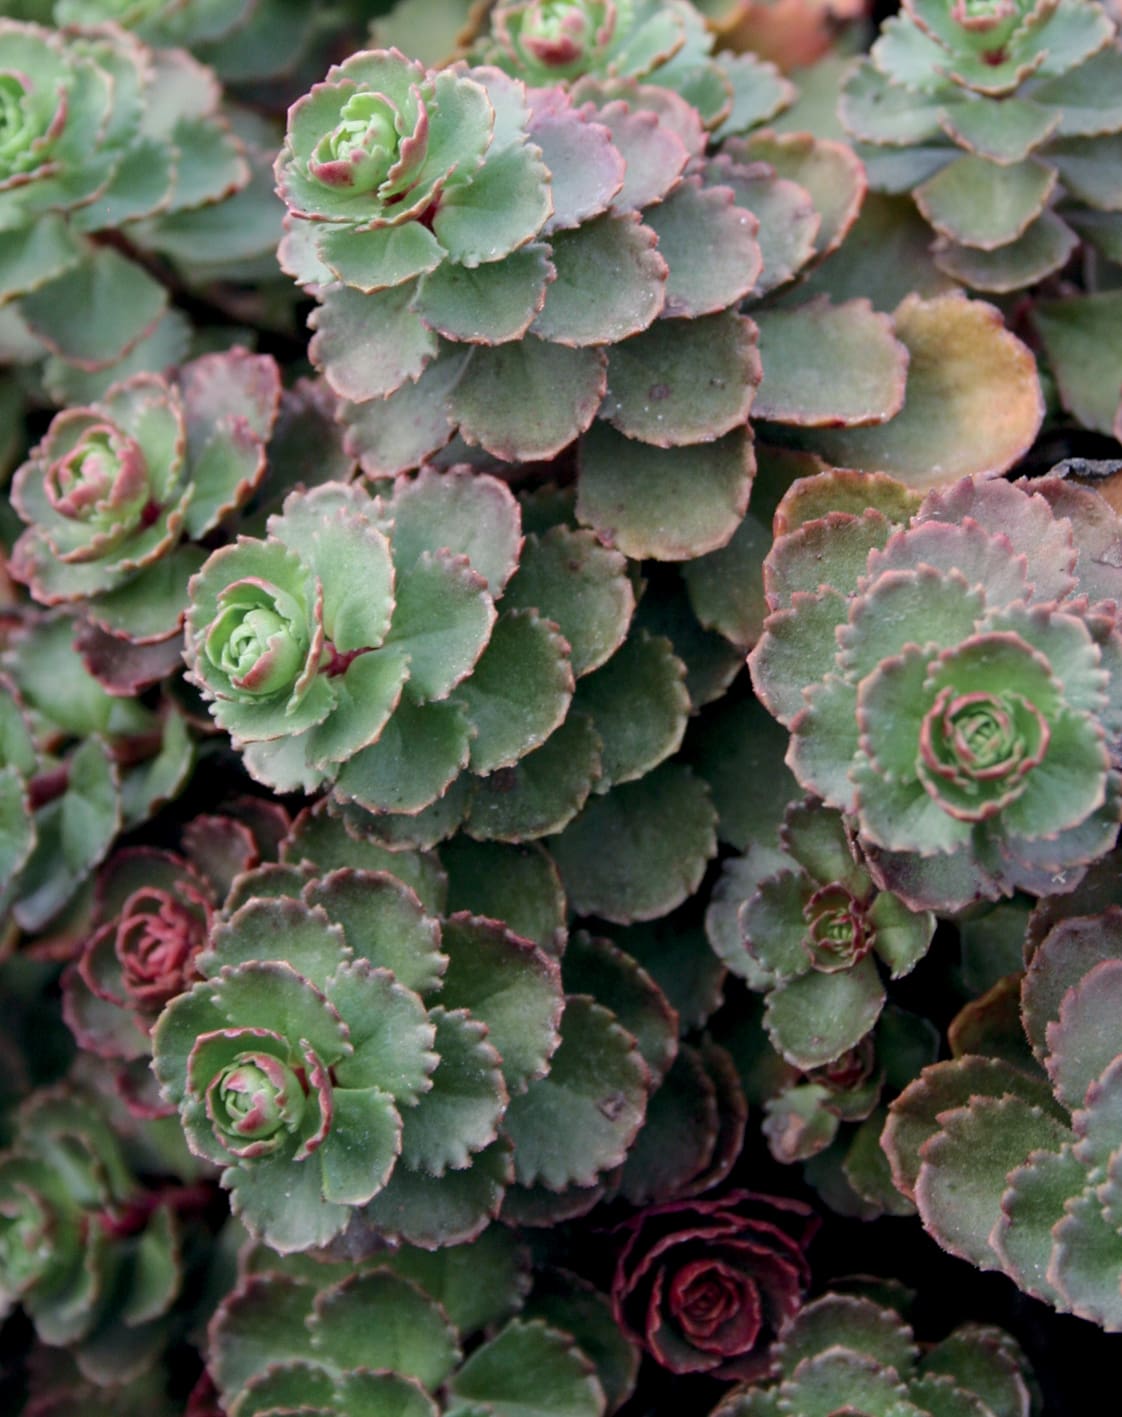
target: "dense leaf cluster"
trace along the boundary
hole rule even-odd
[[[24,1417],[606,1417],[714,1410],[714,1417],[1036,1417],[1058,1411],[1046,1306],[1027,1320],[1016,1291],[1112,1332],[1122,1328],[1119,822],[1122,817],[1122,81],[1117,8],[1087,0],[909,0],[874,33],[861,0],[7,0],[0,21],[0,1408]],[[1004,1275],[1003,1300],[909,1274],[899,1283],[926,1231],[950,1255]]]

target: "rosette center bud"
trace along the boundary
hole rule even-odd
[[[37,141],[43,137],[36,119],[30,81],[23,75],[13,71],[0,72],[0,172],[11,174],[35,166],[42,156],[37,150],[40,145]]]
[[[588,5],[577,0],[537,0],[526,13],[522,29],[522,43],[539,63],[545,66],[563,68],[578,63],[587,57],[589,49],[596,46],[596,21]],[[604,6],[595,6],[602,13]]]
[[[951,686],[940,691],[922,726],[917,772],[928,793],[962,820],[984,820],[1024,792],[1028,772],[1042,760],[1050,737],[1047,721],[1027,698],[1014,692],[957,694]]]
[[[803,914],[809,928],[803,943],[814,969],[828,973],[847,969],[860,960],[873,945],[873,933],[862,907],[849,890],[839,884],[831,884],[816,891],[804,908]]]
[[[134,1001],[151,1008],[160,1008],[186,988],[194,975],[193,960],[206,941],[206,916],[202,911],[193,911],[164,892],[153,888],[142,888],[132,894],[126,902],[116,931],[115,948],[127,992]]]
[[[294,1071],[277,1058],[267,1054],[243,1053],[216,1077],[209,1094],[211,1115],[217,1129],[239,1143],[269,1142],[297,1129],[304,1114],[305,1093]]]
[[[41,1199],[32,1190],[20,1188],[0,1198],[0,1289],[15,1294],[25,1292],[49,1271],[54,1254],[49,1216],[45,1213]]]
[[[751,1277],[720,1261],[702,1259],[686,1265],[674,1275],[670,1288],[670,1308],[685,1336],[699,1349],[716,1353],[735,1352],[742,1346],[754,1344],[759,1334],[762,1318],[759,1290]],[[730,1325],[737,1331],[731,1349],[728,1330]],[[719,1330],[722,1334],[720,1342],[712,1341]]]
[[[205,652],[211,663],[228,678],[235,689],[256,698],[287,691],[302,671],[309,645],[305,613],[295,598],[275,585],[247,578],[224,589],[218,597],[219,611],[206,637]]]
[[[137,527],[149,501],[150,484],[146,460],[138,444],[111,424],[97,424],[87,428],[74,446],[50,465],[46,477],[46,494],[57,512],[68,519],[81,522],[95,532],[122,538]]]
[[[388,97],[376,92],[357,92],[347,99],[340,111],[338,124],[316,144],[309,167],[311,172],[320,182],[334,188],[344,188],[359,194],[375,190],[388,179],[398,158],[402,134],[400,112]],[[410,152],[413,159],[420,161],[424,154],[423,142]]]

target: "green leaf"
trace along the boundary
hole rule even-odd
[[[338,800],[353,801],[372,812],[408,813],[421,811],[439,799],[462,770],[466,768],[470,754],[471,726],[461,706],[452,702],[418,705],[403,697],[374,744],[363,749],[344,764],[333,790]]]
[[[1055,107],[1026,98],[1009,96],[996,100],[982,96],[971,96],[947,104],[943,109],[941,125],[957,146],[978,157],[1003,166],[1022,162],[1055,132],[1064,112],[1062,104]]]
[[[1116,45],[1110,44],[1078,66],[1057,74],[1055,78],[1033,81],[1032,97],[1035,102],[1053,109],[1059,116],[1059,126],[1055,133],[1059,138],[1092,137],[1118,131],[1122,125],[1122,57]]]
[[[582,808],[601,775],[601,740],[587,715],[571,709],[562,725],[539,747],[520,759],[513,767],[501,769],[475,782],[466,832],[480,841],[518,842],[532,840],[564,829]]]
[[[491,348],[478,346],[458,383],[449,395],[449,406],[465,440],[508,462],[546,460],[555,456],[589,426],[598,409],[606,387],[606,357],[598,349],[571,349],[527,335],[523,341]]]
[[[667,1075],[660,1081],[649,1102],[644,1123],[625,1161],[619,1183],[620,1194],[630,1205],[641,1206],[666,1202],[682,1194],[693,1179],[707,1167],[716,1147],[719,1123],[716,1089],[695,1049],[682,1045]]]
[[[322,1173],[322,1190],[326,1200],[348,1206],[362,1205],[381,1189],[391,1174],[402,1146],[402,1120],[392,1096],[377,1087],[353,1088],[339,1087],[332,1090],[332,1112],[330,1130],[316,1154]]]
[[[523,1312],[525,1319],[543,1321],[556,1331],[574,1336],[581,1352],[592,1360],[597,1378],[604,1389],[609,1411],[613,1411],[631,1395],[638,1375],[639,1350],[621,1331],[613,1318],[608,1299],[585,1281],[561,1269],[535,1273],[534,1290]]]
[[[619,1022],[635,1039],[656,1086],[669,1070],[678,1051],[678,1018],[662,991],[633,957],[606,939],[593,937],[579,930],[570,938],[563,957],[563,980],[567,995],[586,994],[611,1011]]]
[[[503,1321],[519,1308],[528,1282],[526,1250],[515,1236],[506,1228],[494,1225],[470,1245],[449,1246],[431,1253],[408,1245],[378,1256],[380,1262],[413,1282],[435,1300],[462,1334],[473,1333]]]
[[[435,1050],[440,1060],[432,1077],[432,1086],[404,1116],[401,1146],[403,1162],[412,1169],[438,1178],[451,1168],[459,1170],[471,1164],[471,1157],[494,1141],[508,1101],[499,1052],[488,1040],[488,1027],[463,1010],[449,1011],[437,1006],[429,1015],[436,1028]]]
[[[121,809],[117,774],[107,747],[97,738],[89,738],[74,752],[69,761],[66,792],[35,815],[37,840],[19,879],[19,898],[12,910],[13,917],[23,930],[38,931],[65,906],[90,873],[107,854],[121,826]]]
[[[965,155],[955,160],[915,190],[915,200],[922,214],[941,235],[959,243],[991,251],[1018,238],[1043,210],[1056,183],[1056,169],[1034,158],[1003,166],[979,156]]]
[[[352,1051],[347,1029],[336,1010],[321,993],[285,962],[251,960],[207,982],[205,987],[214,1006],[232,1029],[261,1028],[274,1031],[294,1045],[304,1040],[330,1068],[347,1057]]]
[[[591,532],[558,525],[539,536],[530,533],[526,538],[517,572],[507,590],[503,608],[532,608],[556,624],[569,644],[574,675],[578,678],[603,665],[622,645],[635,605],[635,595],[623,555],[601,545]]]
[[[487,841],[475,841],[461,834],[443,845],[439,854],[449,877],[447,910],[451,913],[463,911],[504,922],[510,931],[539,945],[548,956],[558,955],[565,936],[566,904],[557,869],[545,849],[538,845],[511,845]]]
[[[764,1025],[773,1044],[787,1060],[806,1070],[831,1062],[858,1043],[873,1027],[885,1002],[885,994],[872,959],[868,955],[851,969],[830,973],[812,971],[781,985],[768,994]]]
[[[511,146],[487,160],[470,183],[451,186],[443,193],[431,227],[455,263],[469,268],[500,260],[536,237],[552,213],[548,170],[532,145]]]
[[[71,227],[62,216],[50,213],[40,217],[34,224],[0,232],[0,300],[6,302],[52,282],[79,263],[85,253],[84,242],[73,234]]]
[[[408,221],[400,224],[367,229],[321,222],[314,228],[316,253],[331,272],[345,287],[367,294],[403,285],[439,268],[446,254],[434,235],[418,221]]]
[[[309,326],[315,331],[309,347],[310,358],[324,372],[333,389],[343,397],[359,404],[390,395],[409,380],[417,380],[438,350],[437,339],[411,307],[414,286],[408,284],[368,295],[342,286],[330,286],[322,293],[320,305],[309,318]]]
[[[542,310],[554,272],[548,247],[536,243],[511,253],[502,260],[470,268],[447,261],[421,281],[412,306],[429,328],[451,341],[491,345],[521,339]]]
[[[309,906],[319,908],[339,928],[353,956],[369,961],[377,970],[391,970],[398,982],[408,990],[425,993],[438,987],[446,962],[440,950],[440,931],[437,923],[428,913],[412,889],[383,870],[395,870],[401,854],[388,854],[385,865],[371,869],[327,869],[332,863],[318,860],[319,876],[303,893]]]
[[[660,204],[644,212],[644,220],[659,236],[659,252],[670,267],[664,314],[690,319],[724,310],[734,305],[752,290],[762,270],[762,256],[755,238],[759,223],[754,216],[736,205],[729,189],[703,187],[699,177],[686,177]]]
[[[883,1366],[878,1360],[838,1346],[804,1360],[793,1376],[783,1382],[779,1389],[779,1401],[790,1411],[796,1411],[803,1417],[830,1417],[840,1395],[856,1412],[876,1414],[880,1417],[922,1417],[921,1410],[906,1401],[906,1390],[894,1368]]]
[[[1065,1138],[1065,1129],[1044,1111],[1011,1094],[999,1098],[978,1095],[965,1106],[940,1114],[938,1131],[925,1145],[915,1189],[915,1199],[925,1226],[945,1249],[987,1270],[1000,1267],[989,1237],[1001,1215],[1001,1200],[1009,1173],[1037,1149],[1057,1150]]]
[[[780,177],[793,181],[809,192],[821,219],[815,242],[816,253],[821,258],[836,250],[845,240],[860,212],[866,188],[866,179],[862,162],[846,143],[816,138],[805,132],[784,133],[762,130],[745,139],[734,139],[725,146],[737,161],[766,162]]]
[[[806,441],[836,466],[888,472],[918,491],[949,484],[961,476],[993,476],[1008,469],[1033,442],[1042,419],[1042,401],[1034,361],[1026,347],[1006,330],[996,307],[953,294],[925,300],[909,295],[895,313],[896,334],[910,353],[905,408],[883,427],[816,433]]]
[[[763,269],[752,292],[752,298],[757,298],[790,281],[807,263],[814,254],[814,240],[821,220],[806,189],[789,180],[775,176],[770,168],[757,165],[746,167],[718,159],[709,166],[707,174],[715,183],[730,187],[736,195],[737,205],[752,212],[761,224],[756,238],[762,254]]]
[[[546,103],[533,112],[528,132],[531,140],[539,149],[549,173],[553,211],[544,228],[544,234],[552,237],[554,233],[584,227],[605,211],[621,189],[626,163],[613,144],[610,133],[585,120],[584,115],[568,104]]]
[[[1088,1090],[1118,1054],[1112,1023],[1122,992],[1122,959],[1109,958],[1093,965],[1079,982],[1067,990],[1060,1004],[1058,1018],[1047,1026],[1048,1055],[1046,1066],[1058,1099],[1070,1110],[1093,1106]]]
[[[285,863],[314,862],[319,874],[347,866],[366,871],[388,871],[413,890],[429,913],[439,914],[443,908],[445,885],[443,872],[435,857],[405,850],[389,850],[355,827],[353,831],[341,821],[325,814],[326,801],[301,812],[281,846],[281,858]],[[406,978],[410,987],[421,987]]]
[[[488,1027],[488,1039],[501,1056],[503,1077],[511,1094],[523,1093],[530,1081],[546,1072],[549,1060],[558,1046],[562,1002],[559,967],[533,944],[510,933],[498,922],[458,913],[445,922],[443,938],[449,961],[440,1000],[446,1010],[462,1010]]]
[[[215,928],[208,939],[207,948],[197,957],[196,968],[203,977],[212,978],[223,968],[264,960],[280,961],[288,965],[321,991],[339,966],[353,956],[346,946],[344,931],[330,923],[321,912],[311,909],[301,901],[289,898],[251,898],[227,920]]]
[[[746,423],[761,376],[760,361],[756,348],[758,332],[753,321],[729,311],[702,318],[682,320],[666,319],[610,350],[607,387],[601,416],[628,437],[663,448],[710,441]]]
[[[514,610],[503,612],[471,678],[461,685],[458,697],[465,707],[476,733],[471,745],[471,770],[482,775],[514,764],[529,751],[541,745],[562,722],[572,699],[574,683],[567,643],[555,629],[534,610]]]
[[[899,899],[888,892],[881,892],[869,910],[869,919],[876,932],[874,946],[875,952],[889,968],[893,978],[898,978],[910,972],[926,954],[933,936],[936,922],[931,912],[911,912]]]
[[[485,579],[492,596],[498,597],[519,564],[520,518],[518,505],[505,482],[459,467],[441,471],[424,467],[415,478],[398,480],[385,507],[392,520],[392,540],[395,565],[407,572],[423,552],[445,549],[467,557],[474,571]]]
[[[807,934],[807,923],[803,912],[818,884],[792,862],[792,868],[782,868],[765,875],[745,901],[739,916],[744,945],[751,957],[776,981],[783,981],[807,974],[811,961],[804,944]]]
[[[438,1306],[412,1282],[384,1269],[353,1275],[317,1296],[309,1325],[313,1350],[319,1359],[344,1372],[355,1369],[384,1370],[415,1379],[427,1389],[435,1389],[448,1378],[460,1357],[456,1336]]]
[[[1122,316],[1122,291],[1082,294],[1077,298],[1041,300],[1034,307],[1031,321],[1042,343],[1057,384],[1062,404],[1084,426],[1109,436],[1122,426],[1122,353],[1116,350],[1112,337]]]
[[[613,786],[640,778],[678,750],[684,734],[691,703],[685,688],[685,665],[677,658],[669,641],[640,630],[601,668],[581,682],[574,702],[576,708],[591,715],[593,725],[602,741],[602,777],[595,790],[603,793]]]
[[[784,1334],[778,1355],[783,1377],[791,1378],[802,1361],[835,1346],[841,1346],[875,1359],[884,1367],[894,1369],[899,1376],[907,1379],[920,1354],[909,1326],[894,1310],[880,1307],[868,1299],[847,1294],[829,1293],[802,1308]]]
[[[395,1239],[432,1250],[444,1245],[465,1244],[478,1236],[498,1213],[506,1188],[512,1178],[509,1143],[501,1138],[474,1158],[471,1166],[461,1171],[451,1171],[435,1179],[399,1165],[385,1188],[362,1212],[362,1224],[370,1226],[379,1239]]]
[[[799,789],[784,761],[787,733],[755,698],[740,703],[726,702],[706,712],[698,724],[705,727],[695,742],[692,735],[689,741],[695,770],[708,782],[719,817],[718,829],[721,840],[742,851],[751,844],[770,843],[779,827],[785,806]]]
[[[1059,172],[1060,179],[1068,195],[1092,207],[1113,211],[1122,209],[1122,179],[1119,175],[1119,161],[1122,156],[1122,133],[1108,136],[1057,141],[1050,145],[1047,158]]]
[[[415,702],[442,701],[474,671],[492,635],[495,618],[494,604],[483,580],[463,558],[443,548],[435,552],[423,551],[409,570],[398,575],[392,623],[385,643],[408,656],[408,694]]]
[[[452,1409],[466,1417],[471,1404],[481,1404],[484,1411],[497,1417],[603,1417],[605,1402],[603,1391],[587,1358],[576,1348],[572,1339],[538,1321],[528,1323],[512,1321],[493,1339],[475,1351],[448,1384],[451,1397],[468,1406]]]
[[[935,255],[937,265],[949,275],[973,288],[1001,294],[1033,285],[1065,266],[1078,245],[1078,236],[1055,212],[1045,210],[1018,239],[991,252],[940,240]]]
[[[842,86],[839,105],[839,115],[848,133],[863,143],[914,147],[939,139],[943,106],[938,98],[894,82],[877,68],[872,60],[863,57],[848,74]]]
[[[373,1095],[380,1089],[400,1105],[412,1105],[433,1086],[430,1079],[440,1060],[434,1052],[434,1028],[418,995],[397,982],[388,970],[373,967],[366,959],[342,964],[324,990],[329,1001],[347,1026],[351,1049],[332,1069],[337,1089],[369,1089]],[[383,1110],[379,1097],[371,1097],[377,1111]],[[377,1140],[385,1141],[384,1131]]]
[[[709,948],[703,931],[696,925],[678,918],[613,931],[613,941],[622,949],[634,956],[660,987],[679,1016],[680,1032],[701,1027],[721,1004],[726,970]]]
[[[358,404],[340,401],[339,418],[346,429],[346,447],[359,461],[369,476],[391,476],[412,469],[444,447],[454,432],[447,406],[447,395],[457,382],[470,355],[470,349],[445,345],[414,382],[407,381],[387,397]]]
[[[167,291],[137,264],[128,260],[110,246],[93,247],[81,262],[21,299],[20,312],[33,333],[56,355],[84,369],[95,369],[114,363],[153,330],[167,306]]]
[[[972,1323],[959,1326],[944,1340],[928,1349],[919,1362],[922,1372],[948,1375],[958,1384],[979,1395],[998,1417],[1016,1417],[1025,1410],[1027,1389],[1029,1376],[1021,1350],[1003,1331],[987,1325]]]
[[[1053,1229],[1065,1214],[1068,1201],[1082,1190],[1087,1180],[1086,1169],[1076,1157],[1070,1144],[1065,1144],[1057,1151],[1036,1151],[1006,1175],[1007,1187],[1001,1199],[1001,1215],[995,1224],[990,1242],[1004,1269],[1021,1289],[1058,1307],[1065,1307],[1063,1297],[1048,1278],[1048,1269],[1053,1251]]]
[[[623,925],[634,920],[651,920],[668,913],[697,889],[709,859],[716,853],[715,813],[706,786],[681,764],[664,764],[645,777],[593,799],[584,810],[550,845],[571,903],[578,914],[592,914]]]
[[[581,522],[592,527],[602,541],[635,559],[686,560],[725,545],[734,533],[747,506],[755,464],[750,433],[741,427],[712,443],[662,449],[627,438],[601,422],[596,424],[581,442],[577,513]],[[666,516],[667,507],[674,507],[674,517]]]
[[[571,996],[566,1000],[560,1045],[545,1076],[536,1078],[521,1095],[512,1098],[505,1120],[505,1130],[515,1145],[515,1174],[521,1185],[544,1184],[548,1190],[559,1191],[571,1185],[590,1186],[599,1174],[621,1164],[642,1123],[651,1079],[634,1038],[616,1023],[613,1014],[586,996]]]
[[[349,1208],[328,1202],[322,1195],[322,1172],[314,1155],[299,1163],[283,1153],[261,1157],[229,1168],[222,1174],[222,1185],[231,1191],[231,1209],[251,1234],[264,1240],[274,1249],[284,1254],[325,1245],[343,1230],[349,1217]]]
[[[666,296],[667,267],[651,227],[643,225],[637,212],[620,215],[605,215],[581,225],[577,230],[560,232],[552,239],[552,258],[557,277],[546,293],[544,308],[533,323],[533,332],[542,339],[568,346],[613,345],[648,328],[663,310]]]
[[[232,1397],[256,1375],[278,1362],[312,1356],[311,1341],[305,1323],[315,1297],[315,1289],[311,1284],[276,1273],[250,1277],[223,1300],[216,1313],[209,1359],[212,1373],[221,1393]]]
[[[1069,1202],[1064,1217],[1055,1226],[1053,1255],[1048,1274],[1074,1313],[1115,1333],[1122,1327],[1122,1301],[1118,1283],[1122,1246],[1118,1231],[1105,1215],[1099,1198],[1093,1189],[1089,1188]]]
[[[904,405],[908,358],[905,348],[894,337],[890,319],[875,312],[866,300],[834,306],[820,297],[798,307],[758,311],[756,317],[759,328],[763,375],[754,406],[755,417],[807,426],[859,426],[884,423],[896,416]]]
[[[383,533],[357,514],[360,509],[333,505],[329,496],[313,492],[287,498],[282,515],[269,518],[268,531],[312,568],[323,590],[323,616],[326,633],[336,650],[342,653],[378,647],[387,635],[394,606],[394,577],[389,544]],[[332,484],[322,490],[330,495]]]

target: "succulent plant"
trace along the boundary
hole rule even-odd
[[[187,602],[187,581],[206,557],[196,543],[249,500],[265,474],[267,446],[277,418],[281,394],[278,371],[271,359],[235,352],[206,356],[185,366],[174,383],[157,375],[138,374],[116,386],[92,406],[61,411],[13,481],[13,503],[28,526],[13,550],[12,569],[43,605],[74,604],[89,618],[93,633],[147,648],[157,667],[132,685],[166,674],[177,660],[177,638]]]
[[[809,798],[787,808],[777,849],[754,844],[746,857],[726,865],[729,881],[713,931],[726,965],[767,996],[765,1023],[772,1043],[789,1062],[805,1070],[826,1067],[859,1046],[876,1024],[886,997],[875,963],[879,959],[895,979],[909,972],[926,953],[936,921],[928,911],[914,912],[889,891],[879,891],[854,851],[842,815]],[[720,929],[729,906],[729,888],[739,897],[739,948],[727,949]]]
[[[235,876],[273,859],[289,827],[287,815],[278,803],[246,798],[229,803],[225,812],[195,817],[184,830],[184,856],[151,847],[127,847],[115,852],[97,873],[91,917],[77,958],[63,977],[64,1014],[80,1045],[101,1057],[137,1065],[122,1069],[121,1080],[127,1100],[145,1111],[159,1105],[149,1094],[147,1063],[151,1053],[150,1030],[164,1007],[199,979],[194,960],[207,944],[213,918]]]
[[[1122,910],[1113,905],[1100,915],[1061,916],[1032,949],[1020,988],[1011,1049],[998,999],[1003,992],[1016,1010],[1017,994],[995,985],[991,1010],[975,1012],[968,1034],[959,1022],[956,1057],[928,1068],[893,1104],[884,1142],[897,1186],[913,1197],[926,1228],[945,1249],[983,1268],[1002,1270],[1027,1293],[1115,1332],[1122,1329],[1122,1244],[1116,1188],[1122,1167],[1122,1132],[1117,1119],[1118,1076],[1115,1002],[1122,976]]]
[[[161,1203],[159,1193],[145,1193],[131,1172],[114,1131],[87,1097],[57,1088],[33,1094],[18,1111],[14,1144],[0,1155],[0,1302],[6,1312],[21,1303],[44,1344],[70,1347],[83,1372],[97,1382],[123,1381],[153,1363],[166,1337],[165,1315],[178,1296],[181,1277],[175,1208]]]
[[[773,68],[750,55],[728,53],[712,54],[715,39],[699,9],[687,0],[519,0],[504,0],[492,12],[490,37],[477,47],[479,60],[496,65],[532,86],[543,87],[587,79],[648,85],[678,93],[697,110],[706,128],[722,137],[742,131],[783,109],[795,93]]]
[[[112,366],[155,330],[165,315],[168,291],[136,259],[128,233],[133,222],[215,204],[247,184],[251,173],[242,148],[219,112],[220,91],[211,74],[183,50],[149,50],[127,32],[113,25],[61,30],[5,19],[0,24],[7,68],[3,82],[6,134],[0,161],[0,306],[12,302],[28,333],[67,364],[83,371]]]
[[[676,1373],[703,1372],[721,1378],[760,1379],[774,1370],[772,1344],[784,1333],[803,1301],[810,1274],[804,1251],[820,1224],[812,1211],[798,1200],[735,1190],[720,1198],[687,1201],[648,1208],[620,1227],[625,1239],[617,1257],[612,1289],[613,1309],[619,1326],[663,1366]]]
[[[856,65],[844,86],[840,114],[850,133],[864,144],[873,184],[889,191],[911,191],[921,213],[938,234],[934,249],[936,265],[954,278],[983,291],[1009,291],[1031,285],[1065,265],[1082,236],[1095,243],[1117,241],[1119,196],[1115,164],[1122,114],[1111,100],[1122,81],[1122,51],[1106,7],[1081,0],[946,5],[942,0],[906,0],[901,13],[886,20],[869,57]]]
[[[610,1011],[583,994],[564,998],[558,966],[540,947],[485,918],[457,911],[440,924],[406,885],[381,869],[387,853],[321,816],[303,818],[282,851],[285,866],[264,866],[239,878],[206,950],[194,959],[201,981],[170,1003],[154,1029],[155,1071],[166,1100],[178,1108],[191,1150],[225,1168],[222,1179],[247,1226],[281,1253],[325,1244],[346,1229],[355,1247],[393,1234],[430,1247],[471,1239],[496,1215],[510,1181],[553,1189],[594,1184],[599,1174],[620,1164],[642,1121],[651,1079],[636,1042]]]
[[[509,1267],[511,1245],[482,1243],[427,1256],[404,1248],[367,1265],[316,1263],[286,1270],[262,1257],[220,1306],[209,1328],[208,1358],[223,1413],[233,1417],[298,1408],[349,1417],[393,1411],[412,1417],[435,1417],[439,1413],[506,1413],[526,1409],[547,1417],[603,1417],[623,1344],[613,1330],[604,1300],[584,1293],[579,1302],[531,1304],[524,1318],[509,1316],[522,1305],[521,1276]],[[488,1320],[492,1329],[465,1360],[462,1352]]]
[[[713,1417],[763,1417],[775,1413],[804,1417],[828,1411],[895,1414],[905,1417],[939,1417],[946,1412],[969,1412],[979,1417],[1028,1417],[1036,1409],[1035,1384],[1026,1357],[1011,1335],[996,1327],[975,1323],[961,1324],[939,1343],[918,1345],[908,1322],[897,1308],[885,1305],[873,1286],[854,1281],[854,1292],[829,1292],[801,1309],[774,1349],[779,1373],[768,1387],[748,1384],[734,1390],[714,1411]],[[907,1290],[890,1298],[911,1303]],[[861,1291],[864,1287],[875,1290],[867,1298]]]
[[[1042,895],[1074,888],[1083,869],[1110,849],[1117,835],[1118,634],[1114,613],[1116,572],[1092,549],[1117,537],[1115,513],[1096,495],[1055,478],[1021,484],[965,482],[920,500],[891,480],[860,480],[862,511],[849,510],[854,481],[835,473],[797,486],[777,511],[775,544],[764,565],[769,615],[749,663],[760,700],[792,733],[787,762],[802,786],[847,815],[874,879],[913,908],[949,911],[1020,888]]]

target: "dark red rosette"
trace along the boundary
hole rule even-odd
[[[96,890],[95,929],[63,981],[64,1014],[80,1045],[104,1057],[128,1061],[149,1055],[148,1033],[163,1006],[195,980],[194,957],[206,945],[214,902],[212,887],[185,859],[155,848],[127,848],[113,855],[99,874]]]
[[[676,1373],[705,1372],[722,1379],[757,1380],[772,1373],[771,1346],[800,1309],[810,1277],[805,1251],[820,1222],[808,1206],[796,1200],[737,1190],[721,1198],[675,1202],[649,1208],[619,1228],[630,1232],[617,1260],[611,1295],[614,1315],[621,1328],[663,1366]]]

